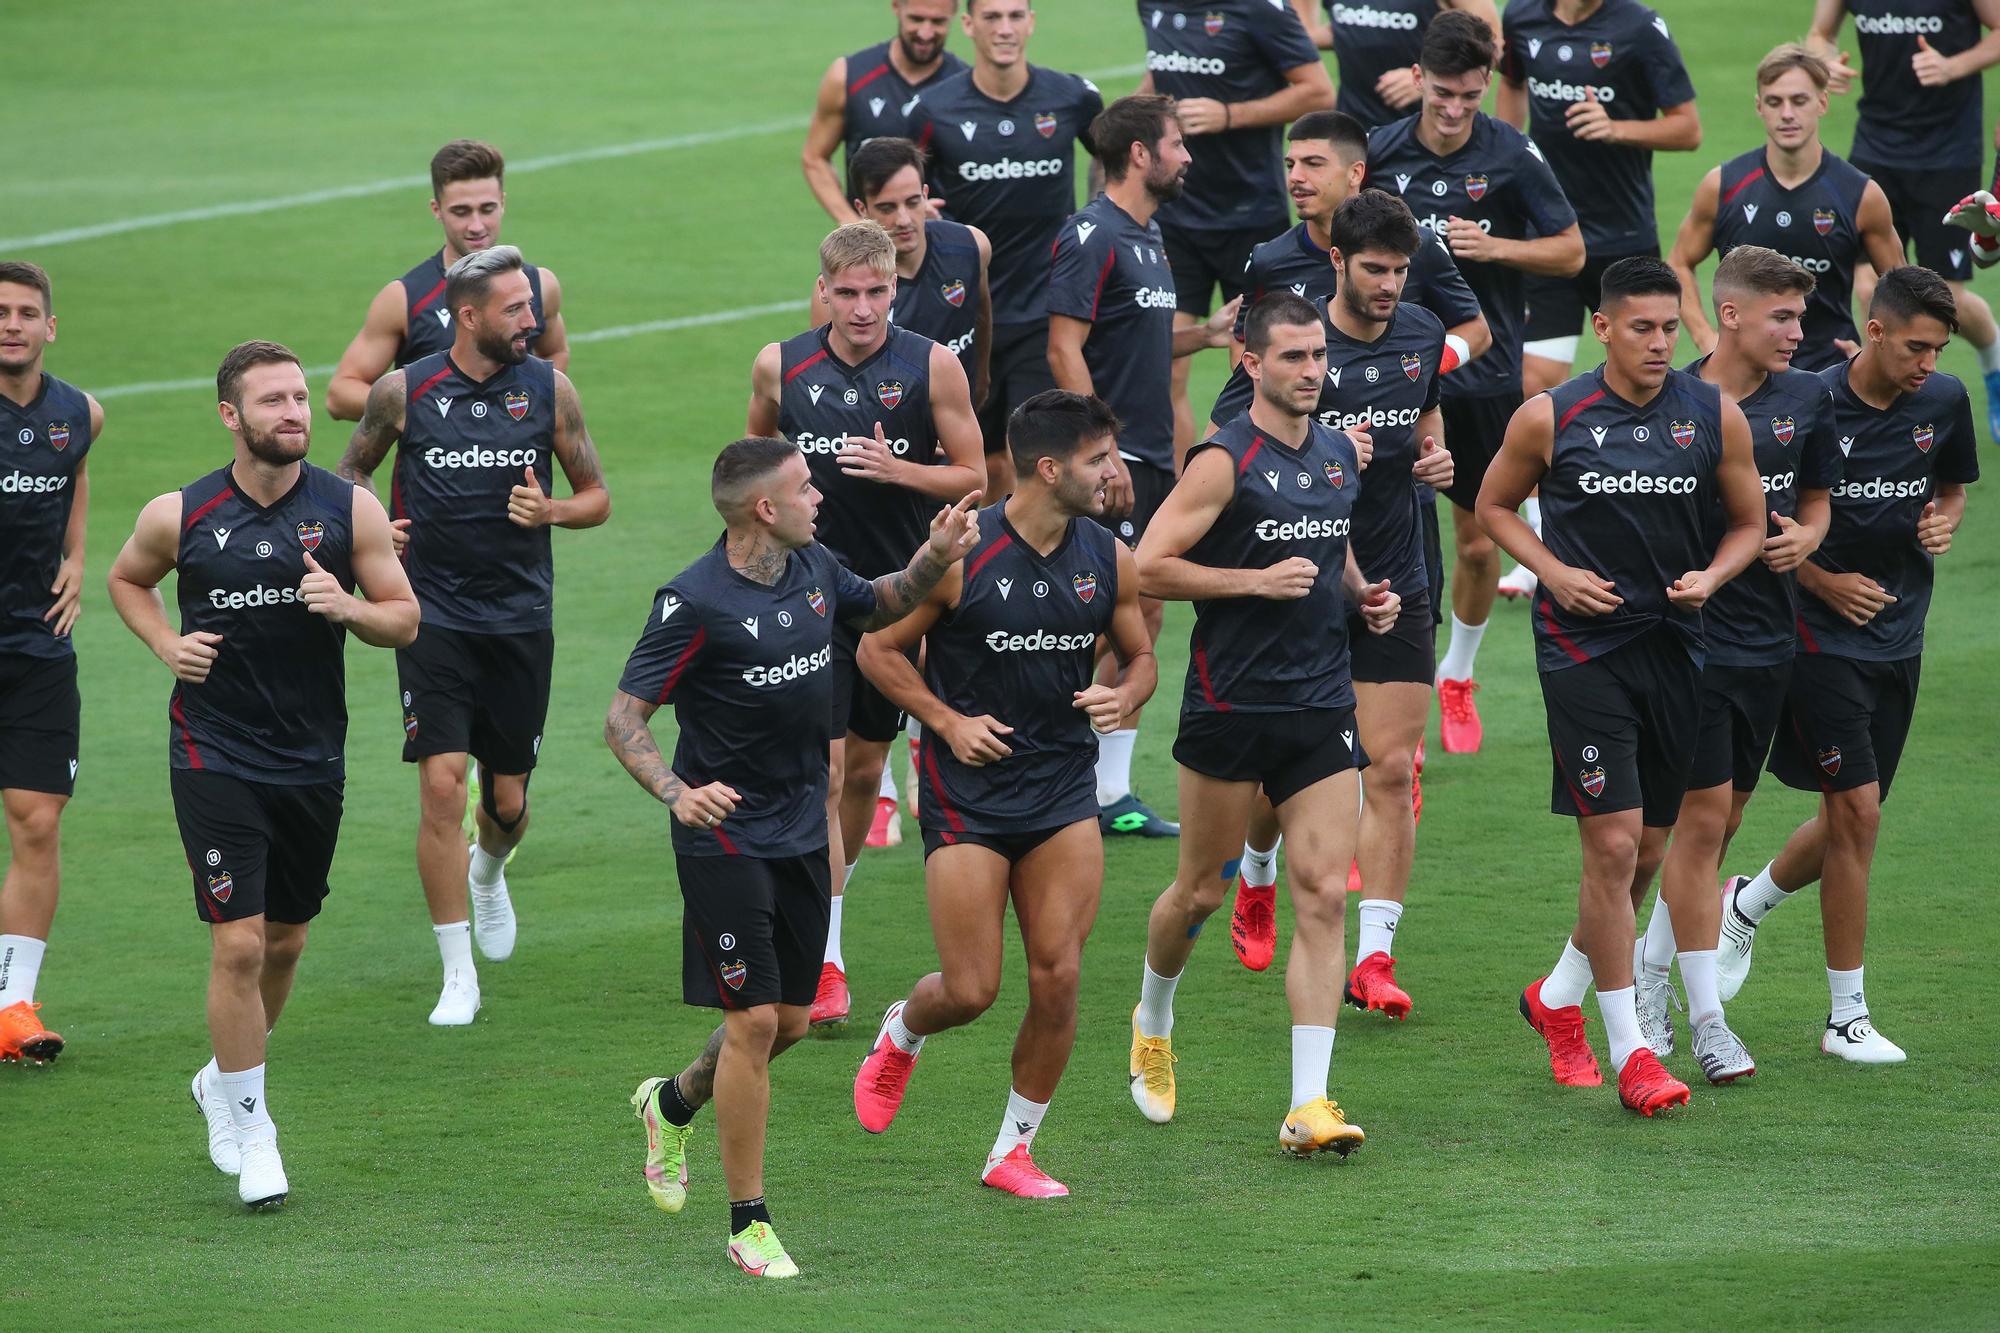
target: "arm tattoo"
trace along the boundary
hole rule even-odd
[[[671,807],[685,789],[685,785],[668,767],[650,730],[647,714],[641,711],[642,703],[621,690],[617,693],[606,719],[605,742],[631,776],[656,799]]]
[[[949,571],[950,565],[938,559],[927,542],[905,570],[873,580],[877,609],[861,626],[864,632],[881,629],[904,618],[924,600]]]
[[[724,1027],[718,1026],[711,1035],[699,1055],[678,1077],[677,1082],[682,1099],[697,1109],[712,1099],[715,1074],[725,1031]]]
[[[573,492],[602,484],[602,472],[598,456],[585,424],[579,396],[567,376],[558,371],[555,394],[559,440],[564,448],[563,464],[570,479]]]
[[[399,439],[405,418],[407,387],[402,370],[392,370],[375,382],[370,391],[363,416],[336,468],[337,474],[350,482],[366,484],[389,450]]]

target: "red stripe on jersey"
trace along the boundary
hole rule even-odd
[[[434,288],[411,306],[411,313],[420,312],[441,296],[446,291],[447,279],[440,279]]]
[[[1253,442],[1239,463],[1238,474],[1240,476],[1247,472],[1253,459],[1261,449],[1264,443],[1261,435],[1253,436]]]
[[[1727,205],[1744,189],[1765,176],[1766,172],[1764,167],[1760,166],[1748,174],[1729,190],[1721,199],[1718,206]]]
[[[188,755],[190,769],[199,770],[204,768],[198,749],[193,741],[184,712],[180,693],[177,689],[170,700],[170,717],[179,726],[183,743]]]
[[[1556,643],[1574,662],[1583,663],[1590,661],[1590,656],[1579,648],[1563,632],[1554,619],[1552,601],[1547,598],[1542,598],[1540,605],[1544,620],[1544,627]]]
[[[698,627],[688,646],[670,671],[656,702],[663,705],[667,703],[678,682],[697,653],[705,643],[706,633],[704,627]]]
[[[927,730],[921,740],[920,748],[927,776],[937,808],[943,811],[951,832],[965,832],[963,820],[945,793],[936,761],[936,740]]]
[[[847,91],[850,96],[859,92],[870,84],[884,75],[889,71],[890,66],[887,62],[864,75],[849,86]]]
[[[400,468],[392,472],[391,485],[391,518],[396,519],[402,519],[407,517],[402,498],[400,482]],[[398,555],[406,559],[406,549]]]
[[[916,145],[921,149],[927,149],[931,139],[934,127],[932,123],[926,122],[915,140]]]
[[[1095,321],[1098,312],[1102,290],[1115,263],[1116,253],[1115,248],[1107,257],[1101,270],[1093,293],[1092,310],[1092,320]]]
[[[1815,638],[1801,615],[1797,615],[1794,620],[1801,645],[1806,652],[1818,654],[1821,650]]]
[[[1832,794],[1833,788],[1826,778],[1824,769],[1818,764],[1814,746],[1809,743],[1799,724],[1796,714],[1786,708],[1787,718],[1794,735],[1800,753],[1813,768],[1823,794]]]
[[[1194,644],[1193,656],[1203,693],[1209,704],[1219,712],[1228,712],[1232,710],[1232,706],[1216,696],[1213,690],[1208,669],[1205,646],[1197,639]]]
[[[740,855],[739,850],[719,826],[712,830],[719,844],[727,855],[734,856]]]
[[[450,374],[451,369],[448,364],[408,395],[408,400],[420,399],[430,389]]]
[[[222,491],[198,507],[184,520],[184,531],[191,530],[199,521],[233,495],[233,488],[226,485]]]
[[[827,350],[823,347],[784,374],[783,383],[788,384],[799,375],[828,356]]]
[[[964,569],[964,583],[969,586],[972,580],[990,560],[1012,544],[1012,535],[1004,533]]]
[[[1557,423],[1556,430],[1559,433],[1570,425],[1577,415],[1587,408],[1605,397],[1604,390],[1597,390],[1579,400],[1561,416]]]

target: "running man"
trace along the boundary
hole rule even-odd
[[[1498,40],[1502,23],[1492,0],[1293,0],[1304,18],[1316,10],[1324,13],[1324,23],[1308,19],[1309,32],[1319,48],[1333,51],[1339,79],[1335,108],[1370,130],[1410,115],[1421,104],[1422,88],[1418,67],[1423,37],[1430,21],[1441,11],[1464,10],[1484,22]]]

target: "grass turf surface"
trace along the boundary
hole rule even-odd
[[[1035,1207],[978,1189],[975,1176],[1006,1096],[1008,1046],[1024,1000],[1017,947],[999,1003],[980,1024],[932,1042],[896,1129],[873,1139],[853,1124],[848,1087],[879,1010],[933,963],[916,842],[864,858],[845,925],[856,1018],[847,1041],[804,1045],[776,1065],[768,1193],[805,1280],[766,1289],[723,1261],[725,1198],[707,1115],[692,1150],[693,1202],[674,1220],[647,1204],[626,1096],[643,1075],[677,1069],[711,1025],[679,1003],[678,906],[663,820],[598,742],[602,713],[652,590],[713,539],[701,478],[716,446],[738,433],[752,354],[802,322],[789,314],[578,345],[572,365],[616,500],[609,527],[559,537],[558,669],[531,835],[510,877],[523,928],[515,960],[482,969],[485,1011],[469,1031],[426,1027],[438,972],[413,867],[414,772],[401,766],[390,654],[353,646],[348,810],[334,890],[269,1058],[293,1198],[276,1216],[248,1216],[207,1162],[186,1079],[204,1057],[205,934],[192,918],[163,764],[167,676],[115,621],[101,579],[141,503],[226,460],[227,442],[202,391],[115,395],[94,464],[87,612],[77,632],[86,705],[80,790],[65,819],[66,890],[39,996],[71,1047],[55,1069],[0,1069],[0,1215],[8,1242],[0,1327],[206,1326],[256,1310],[304,1327],[721,1323],[1087,1326],[1227,1320],[1385,1325],[1987,1324],[2000,1283],[1991,949],[1991,709],[1979,702],[2000,636],[1976,607],[2000,560],[1983,496],[1940,572],[1922,706],[1878,854],[1870,978],[1875,1011],[1913,1059],[1899,1070],[1849,1069],[1815,1051],[1826,1000],[1811,905],[1776,914],[1731,1019],[1760,1061],[1750,1085],[1708,1090],[1671,1123],[1635,1122],[1607,1090],[1557,1091],[1513,996],[1552,961],[1574,912],[1574,832],[1546,813],[1547,753],[1523,610],[1501,605],[1481,660],[1487,752],[1432,759],[1400,975],[1418,1004],[1408,1025],[1349,1014],[1335,1056],[1333,1089],[1371,1138],[1350,1162],[1293,1162],[1275,1151],[1289,1051],[1280,975],[1244,973],[1216,922],[1179,993],[1180,1117],[1168,1128],[1140,1121],[1122,1086],[1146,909],[1172,872],[1172,844],[1116,844],[1084,973],[1080,1041],[1038,1148],[1076,1197]],[[420,173],[436,143],[462,133],[496,140],[516,162],[604,145],[802,121],[826,59],[887,35],[886,5],[357,4],[284,13],[250,4],[12,8],[5,19],[35,121],[9,168],[5,230],[13,236]],[[280,337],[316,366],[334,361],[374,291],[437,243],[420,187],[11,252],[53,270],[62,329],[49,370],[89,389],[203,375],[240,338]],[[796,127],[513,174],[506,238],[561,274],[572,333],[803,298],[825,223],[798,178]],[[1805,24],[1806,8],[1681,0],[1669,12],[1703,98],[1705,148],[1655,159],[1668,238],[1701,170],[1758,142],[1747,79],[1758,55]],[[1130,88],[1141,48],[1128,6],[1045,4],[1037,63],[1103,72],[1107,95]],[[1163,687],[1138,751],[1141,791],[1172,809],[1170,746],[1188,614],[1178,608],[1162,643]],[[1771,782],[1752,806],[1732,866],[1751,869],[1810,807]],[[330,466],[348,431],[321,417],[312,457]],[[1205,407],[1223,366],[1198,362],[1196,400]],[[1829,144],[1848,142],[1851,98],[1828,121]],[[1954,346],[1946,366],[1976,380],[1970,352]]]

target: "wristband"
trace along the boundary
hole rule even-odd
[[[1441,360],[1440,373],[1447,373],[1470,359],[1469,347],[1464,338],[1452,333],[1447,333],[1444,340],[1445,346]]]

